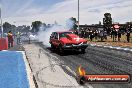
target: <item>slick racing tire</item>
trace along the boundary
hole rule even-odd
[[[86,78],[82,76],[77,78],[77,82],[81,85],[84,85],[86,82]]]
[[[59,45],[58,49],[58,53],[61,55],[63,55],[64,51],[61,45]]]
[[[81,49],[81,53],[85,53],[85,49]]]
[[[55,47],[52,43],[51,45],[51,49],[55,49]]]

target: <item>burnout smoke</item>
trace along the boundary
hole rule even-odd
[[[39,31],[38,35],[38,39],[40,42],[44,42],[42,43],[48,47],[50,46],[49,41],[50,36],[52,32],[57,31],[65,31],[69,30],[64,28],[64,27],[56,25],[52,26],[54,27],[47,28],[44,32],[43,30]]]
[[[43,42],[44,45],[48,47],[50,47],[50,43],[49,42],[50,36],[52,32],[61,31],[69,31],[69,28],[70,30],[73,26],[73,20],[72,22],[69,18],[66,22],[66,26],[61,26],[56,24],[51,27],[45,29],[43,26],[40,27],[40,31],[38,32],[38,36],[37,36],[39,41],[42,42]]]

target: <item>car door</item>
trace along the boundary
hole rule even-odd
[[[53,31],[50,37],[50,43],[54,44],[54,40],[55,34]]]
[[[56,32],[55,34],[54,43],[57,47],[58,46],[60,42],[59,41],[59,34]]]

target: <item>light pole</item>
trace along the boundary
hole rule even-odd
[[[80,6],[79,3],[80,5],[79,0],[78,1],[78,35],[80,32],[79,28],[80,30],[79,23],[80,20],[79,17],[80,19],[79,14],[80,16],[79,11]]]
[[[3,31],[2,20],[1,8],[0,6],[0,18],[1,30],[1,39],[3,36]]]

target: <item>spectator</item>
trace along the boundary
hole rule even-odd
[[[14,39],[13,41],[13,35],[11,31],[9,31],[7,36],[8,38],[8,45],[9,49],[11,47],[13,47],[13,43]]]
[[[130,42],[130,32],[131,31],[127,30],[127,36],[126,34],[127,38],[127,42]]]
[[[84,38],[84,29],[82,29],[81,32],[81,37]]]
[[[17,44],[20,44],[20,39],[21,33],[19,31],[16,36],[17,38]]]
[[[117,34],[117,30],[115,30],[115,41],[116,41],[118,33]]]
[[[90,32],[90,39],[92,42],[93,38],[93,34],[91,30]]]
[[[104,37],[107,41],[107,31],[104,31]]]
[[[105,30],[101,30],[100,32],[100,36],[102,42],[103,41],[104,31]]]
[[[95,34],[95,38],[97,41],[98,32],[96,29]]]
[[[118,41],[120,41],[121,35],[121,31],[119,29],[118,31]]]
[[[86,29],[85,36],[87,38],[89,38],[89,34],[88,29]]]
[[[76,30],[73,32],[77,35],[78,35],[78,31]]]
[[[114,28],[113,30],[112,33],[113,37],[112,35],[113,39],[113,42],[115,42],[117,37],[117,32]]]

